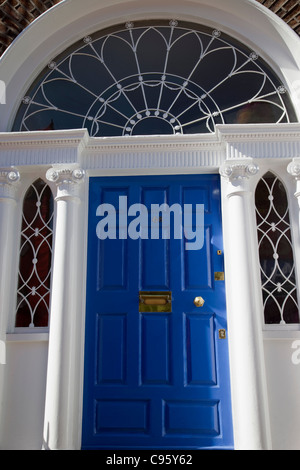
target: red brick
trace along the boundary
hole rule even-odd
[[[0,56],[4,51],[20,32],[42,13],[48,9],[61,1],[62,0],[0,0]],[[300,0],[255,0],[277,14],[281,18],[300,36]]]

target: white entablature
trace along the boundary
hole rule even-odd
[[[77,164],[87,171],[133,170],[138,172],[150,170],[157,171],[175,171],[179,169],[194,172],[196,168],[203,168],[218,169],[226,159],[241,159],[245,158],[262,159],[289,159],[300,158],[300,124],[265,125],[233,125],[219,126],[215,134],[211,134],[179,136],[157,136],[117,138],[90,138],[86,130],[56,131],[13,133],[0,133],[1,167],[14,166],[28,167],[37,165],[46,167],[55,164]]]

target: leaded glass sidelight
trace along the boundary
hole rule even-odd
[[[255,195],[258,235],[263,300],[265,320],[265,324],[292,324],[299,323],[299,313],[295,269],[290,223],[288,201],[286,192],[281,180],[269,171],[261,179],[258,184]]]
[[[49,305],[51,273],[52,244],[53,228],[53,197],[49,186],[42,180],[38,178],[30,187],[25,195],[23,203],[22,226],[20,249],[19,272],[17,298],[16,327],[47,327],[49,316]]]
[[[193,24],[174,21],[156,21],[152,22],[132,22],[87,36],[51,61],[24,96],[14,123],[13,130],[22,131],[53,129],[87,128],[91,136],[120,136],[166,134],[188,134],[214,132],[217,124],[234,123],[284,123],[297,121],[286,89],[264,60],[254,51],[219,30]]]

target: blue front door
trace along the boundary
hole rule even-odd
[[[92,177],[90,181],[86,321],[85,362],[82,449],[171,449],[220,449],[233,447],[226,311],[220,199],[220,184],[218,175],[177,175],[172,176],[110,177]],[[196,234],[194,242],[185,238],[191,227],[185,226],[182,210],[182,236],[178,236],[178,221],[171,213],[168,236],[162,213],[154,217],[151,209],[155,204],[192,210],[192,230]],[[196,207],[204,208],[204,222],[196,229]],[[148,209],[142,217],[134,216],[134,203]],[[115,207],[115,218],[108,219],[108,207]]]

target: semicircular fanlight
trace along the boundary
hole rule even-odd
[[[217,124],[232,123],[284,123],[296,120],[286,89],[267,65],[256,53],[220,31],[188,23],[159,21],[131,23],[88,36],[51,61],[24,97],[18,111],[13,127],[14,131],[24,131],[56,129],[87,128],[91,136],[120,136],[166,134],[188,134],[214,132]]]

